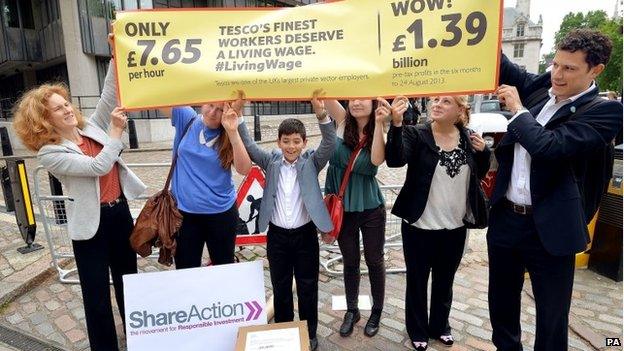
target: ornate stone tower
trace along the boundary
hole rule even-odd
[[[516,5],[516,10],[528,18],[530,17],[530,0],[517,0]]]

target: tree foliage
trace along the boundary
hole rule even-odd
[[[607,13],[601,10],[596,11],[590,11],[585,14],[581,12],[575,13],[568,13],[563,19],[559,30],[555,35],[555,42],[557,43],[569,33],[572,29],[583,28],[587,28],[596,29],[607,35],[613,41],[613,49],[611,58],[603,73],[598,77],[597,82],[601,90],[612,90],[617,91],[622,94],[622,29],[622,17],[612,18],[608,17]]]
[[[551,53],[544,54],[541,59],[539,63],[539,68],[538,73],[540,74],[545,73],[547,68],[551,65],[555,54],[554,52],[549,52]]]

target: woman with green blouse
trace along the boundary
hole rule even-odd
[[[383,307],[385,288],[384,246],[385,242],[385,222],[386,218],[385,201],[376,179],[378,167],[385,159],[384,123],[392,111],[403,113],[406,107],[402,99],[396,99],[395,105],[391,106],[386,100],[379,98],[375,100],[350,100],[346,111],[337,100],[330,100],[325,102],[326,109],[337,125],[337,137],[336,148],[330,160],[326,178],[325,189],[326,194],[338,193],[345,170],[353,151],[361,141],[364,145],[355,160],[344,196],[344,214],[342,226],[338,239],[339,247],[343,256],[344,275],[347,309],[340,330],[340,336],[347,337],[353,332],[353,328],[360,318],[358,303],[360,276],[360,231],[362,235],[365,260],[368,268],[373,302],[371,314],[364,329],[364,334],[372,338],[379,330],[379,322]]]

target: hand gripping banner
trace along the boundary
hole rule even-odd
[[[472,93],[493,91],[497,84],[503,0],[345,0],[290,8],[225,8],[148,10],[119,12],[113,25],[114,37],[114,54],[118,77],[119,95],[122,106],[130,110],[235,99],[237,90],[243,90],[249,100],[309,100],[315,89],[324,89],[328,98],[346,98],[406,95],[419,96],[446,93]]]

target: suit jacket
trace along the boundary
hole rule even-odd
[[[318,175],[328,162],[334,150],[336,141],[335,123],[319,124],[322,137],[319,147],[315,150],[307,150],[301,154],[296,164],[297,176],[303,203],[311,219],[319,230],[323,232],[329,232],[334,228],[323,199],[318,180]],[[252,161],[259,165],[266,173],[266,183],[259,213],[258,227],[261,232],[265,231],[274,211],[278,184],[283,157],[281,150],[275,149],[269,152],[263,150],[252,140],[244,123],[240,123],[239,128],[239,133]]]
[[[59,179],[64,186],[66,194],[70,199],[66,203],[66,208],[69,234],[72,240],[84,240],[91,239],[95,234],[98,228],[100,220],[100,196],[99,177],[108,174],[116,162],[119,166],[119,178],[122,192],[127,199],[134,199],[143,193],[146,187],[136,175],[128,168],[120,157],[124,144],[119,140],[110,138],[107,133],[110,122],[110,115],[116,104],[114,74],[111,62],[102,94],[95,111],[79,134],[90,138],[103,145],[102,151],[96,157],[91,157],[84,154],[78,145],[68,140],[64,140],[58,145],[50,144],[43,146],[38,153],[39,162],[52,174]]]
[[[575,101],[559,109],[545,126],[541,126],[535,119],[549,98],[547,92],[531,106],[525,106],[529,111],[518,116],[508,125],[508,130],[495,151],[499,166],[494,191],[492,197],[489,238],[500,244],[511,238],[506,238],[505,224],[500,222],[497,215],[498,205],[504,197],[510,183],[514,154],[514,144],[519,143],[527,150],[531,157],[530,181],[533,210],[533,218],[539,237],[546,250],[552,255],[568,255],[585,250],[589,239],[583,201],[579,187],[579,183],[584,181],[575,170],[597,151],[601,151],[611,142],[622,127],[622,105],[615,101],[606,101],[588,110],[581,115],[570,117],[575,110],[593,100],[598,95],[598,86]],[[500,68],[500,83],[516,87],[523,102],[535,90],[551,87],[550,72],[539,75],[530,74],[513,64],[503,55]],[[584,174],[592,171],[588,168]]]

